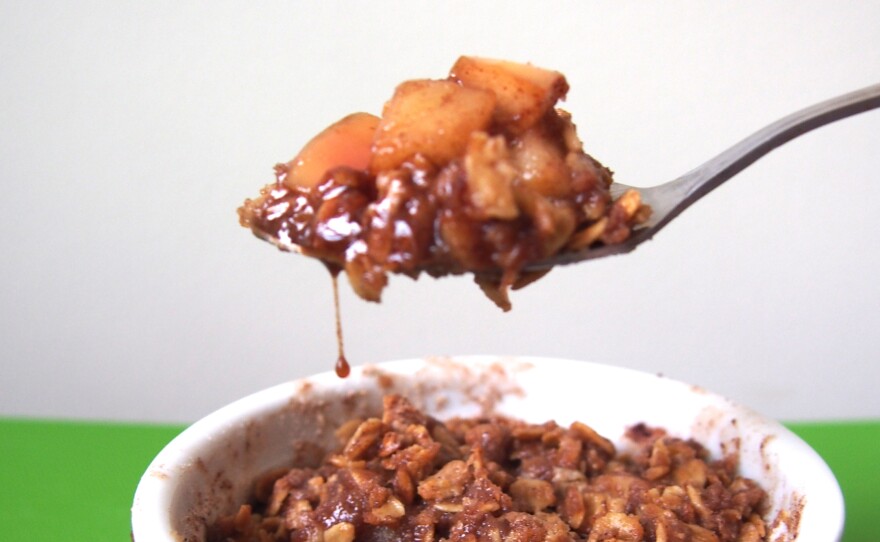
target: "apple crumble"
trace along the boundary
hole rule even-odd
[[[241,224],[280,248],[321,259],[333,272],[345,271],[355,292],[364,299],[378,302],[391,272],[416,277],[423,272],[433,276],[472,273],[487,295],[504,310],[510,307],[508,289],[522,287],[547,272],[528,267],[557,253],[624,241],[651,212],[634,189],[613,200],[610,193],[613,173],[585,152],[569,114],[555,107],[566,96],[569,86],[563,74],[526,64],[472,57],[460,57],[446,79],[407,81],[399,85],[379,116],[356,112],[331,125],[306,144],[295,158],[275,168],[275,181],[262,189],[258,197],[247,200],[239,210]]]
[[[761,515],[767,495],[755,482],[737,475],[735,456],[712,460],[698,442],[671,437],[662,430],[639,424],[627,430],[631,451],[620,453],[613,443],[580,421],[563,428],[553,422],[531,424],[502,417],[454,419],[444,423],[425,415],[400,395],[385,396],[382,417],[350,420],[337,430],[341,448],[315,468],[292,468],[268,473],[255,482],[253,501],[208,527],[208,542],[392,542],[502,542],[635,541],[658,542],[755,542],[765,540],[767,530]]]

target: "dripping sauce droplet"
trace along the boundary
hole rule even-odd
[[[341,319],[338,282],[338,277],[341,270],[338,266],[327,264],[327,267],[330,272],[332,280],[336,333],[338,352],[338,357],[335,366],[335,373],[341,378],[347,377],[350,373],[351,366],[345,356]]]
[[[337,360],[335,367],[335,371],[337,375],[341,378],[346,378],[350,373],[350,366],[347,360],[344,355],[340,355]]]

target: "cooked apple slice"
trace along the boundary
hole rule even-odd
[[[385,106],[373,145],[373,156],[370,168],[375,173],[396,168],[406,160],[419,153],[436,165],[444,165],[452,159],[462,155],[473,132],[486,129],[491,120],[496,101],[493,92],[477,88],[468,88],[448,80],[412,80],[399,85],[390,101]]]
[[[538,122],[551,107],[567,93],[569,87],[565,78],[561,73],[536,67],[529,64],[467,56],[461,56],[450,71],[450,78],[467,87],[479,88],[492,91],[498,97],[494,120],[516,134],[520,134]]]
[[[355,113],[345,117],[328,127],[308,142],[294,159],[287,163],[284,184],[289,187],[311,188],[320,182],[328,171],[336,167],[345,166],[360,170],[367,170],[370,160],[373,138],[380,121],[375,115],[364,113]]]

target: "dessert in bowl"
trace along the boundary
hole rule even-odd
[[[265,473],[275,471],[279,480],[291,467],[314,468],[329,457],[338,462],[339,432],[366,420],[382,418],[383,397],[401,397],[432,420],[501,416],[546,428],[548,421],[578,430],[599,445],[624,455],[661,427],[666,435],[707,451],[707,465],[725,458],[738,459],[737,476],[753,481],[767,494],[760,508],[760,539],[776,541],[838,541],[843,527],[843,502],[839,487],[826,464],[811,448],[780,424],[707,390],[660,376],[587,362],[529,357],[468,356],[394,361],[355,368],[347,380],[326,373],[278,385],[234,402],[190,426],[155,458],[138,486],[132,509],[133,538],[138,542],[205,541],[209,531],[240,512],[243,504],[252,502]],[[579,519],[575,529],[563,502],[551,497],[536,514],[545,519],[555,510],[568,525],[563,534],[571,539],[603,540]],[[670,534],[642,518],[644,540],[673,539]],[[353,532],[336,530],[320,539],[357,540]],[[700,527],[693,527],[689,535],[693,540],[710,540]],[[415,509],[415,503],[398,507],[401,515]],[[682,498],[691,505],[700,498],[692,493]],[[419,483],[419,493],[429,498],[430,491]],[[452,503],[443,513],[461,511]],[[514,500],[519,499],[514,483],[510,485]],[[452,535],[438,532],[435,540]]]

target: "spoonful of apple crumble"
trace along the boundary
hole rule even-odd
[[[679,179],[656,187],[635,189],[613,181],[612,172],[586,152],[569,114],[555,106],[570,90],[563,74],[526,64],[466,56],[459,58],[446,78],[407,81],[399,85],[379,116],[354,112],[315,136],[292,160],[275,166],[275,180],[239,208],[240,223],[282,250],[300,253],[323,261],[334,275],[344,271],[357,295],[378,302],[391,274],[444,276],[468,273],[500,308],[510,309],[509,291],[524,286],[546,274],[553,266],[629,251],[652,236],[688,206],[774,148],[821,125],[880,106],[880,84],[803,110],[772,124]]]

